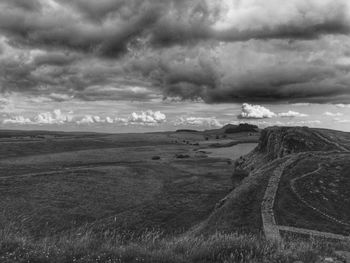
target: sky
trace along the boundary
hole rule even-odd
[[[275,125],[319,127],[350,131],[350,1],[344,0],[98,0],[0,0],[0,129],[11,129],[117,132],[137,132],[173,130],[182,128],[201,129],[216,128],[228,123],[252,123],[263,127]]]

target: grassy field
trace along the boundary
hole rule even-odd
[[[349,154],[331,153],[314,153],[300,160],[288,169],[281,180],[279,189],[277,195],[277,201],[275,209],[278,223],[282,225],[287,225],[322,231],[349,235],[350,229],[348,226],[340,224],[329,219],[307,206],[300,201],[292,190],[290,183],[292,179],[301,177],[305,174],[316,171],[309,176],[303,177],[296,181],[295,185],[296,189],[302,198],[312,206],[329,215],[345,222],[349,221],[350,214],[349,209],[349,158]]]
[[[225,134],[220,128],[217,135],[213,131],[193,132],[188,131],[140,134],[46,133],[22,132],[0,132],[0,248],[0,262],[181,262],[294,262],[300,260],[304,262],[319,262],[326,257],[339,258],[334,250],[350,250],[349,244],[344,244],[318,240],[300,240],[296,237],[285,236],[285,242],[279,244],[265,240],[262,233],[261,204],[268,181],[275,168],[287,159],[289,151],[311,150],[314,145],[317,150],[286,169],[279,188],[275,210],[279,224],[309,228],[337,233],[346,234],[347,229],[329,221],[302,204],[294,195],[290,186],[291,180],[318,169],[323,162],[321,175],[302,178],[295,183],[298,190],[306,200],[343,220],[348,220],[348,158],[339,153],[321,153],[320,149],[333,150],[336,146],[328,143],[324,145],[307,130],[292,129],[292,135],[284,128],[285,136],[268,135],[261,139],[259,147],[255,148],[259,133],[249,133]],[[248,177],[235,176],[233,160],[245,154],[254,147],[255,151],[241,159],[241,168],[247,170]],[[301,136],[304,132],[313,139],[311,144]],[[337,134],[340,143],[347,136]],[[205,151],[215,152],[212,156]],[[292,142],[301,138],[297,144]]]
[[[257,143],[241,143],[243,144],[239,144],[232,146],[228,147],[210,148],[202,148],[199,150],[206,152],[206,153],[209,157],[218,158],[225,158],[233,160],[240,158],[242,156],[247,154],[253,150],[257,145]]]
[[[319,132],[324,136],[329,139],[336,142],[343,146],[350,151],[350,134],[349,132],[345,132],[333,130],[325,129],[318,129],[318,133]]]
[[[97,236],[90,232],[84,232],[79,235],[70,234],[38,240],[29,239],[10,230],[0,231],[0,260],[4,263],[22,262],[37,263],[69,262],[90,263],[117,263],[121,262],[130,263],[142,262],[149,263],[235,263],[240,262],[245,263],[293,263],[298,261],[303,262],[334,262],[341,259],[343,263],[344,257],[335,252],[350,249],[349,244],[339,243],[328,243],[324,241],[305,241],[294,239],[286,242],[282,245],[267,241],[263,238],[255,235],[229,234],[217,233],[207,236],[193,236],[187,235],[164,238],[160,231],[146,232],[137,238],[125,240],[123,235],[118,234],[105,236]],[[327,257],[334,261],[326,261]]]
[[[52,133],[46,134],[40,132],[27,134],[14,133],[17,136],[3,135],[0,150],[0,156],[7,156],[0,159],[0,226],[5,227],[11,222],[11,226],[26,235],[37,238],[55,235],[75,229],[86,228],[102,231],[116,230],[135,235],[148,229],[157,229],[168,234],[184,232],[209,216],[218,201],[225,197],[232,188],[231,175],[233,166],[227,162],[227,158],[212,158],[196,151],[199,143],[205,141],[205,135],[198,133],[161,133],[139,134],[90,134]],[[244,134],[226,136],[225,140],[245,138]],[[188,158],[177,158],[181,154]],[[153,156],[158,156],[157,160],[153,160]],[[220,138],[215,141],[220,144]],[[242,178],[237,178],[237,184]]]
[[[332,161],[325,162],[321,162],[321,169],[316,173],[311,176],[306,177],[296,181],[296,185],[297,191],[301,193],[304,199],[313,206],[336,218],[345,222],[350,222],[350,191],[349,193],[350,185],[350,178],[349,173],[350,169],[349,156],[343,155],[333,156]]]
[[[262,235],[261,204],[268,181],[268,180],[275,167],[282,161],[278,160],[269,165],[267,165],[256,171],[252,171],[249,176],[242,180],[234,190],[227,195],[224,203],[219,207],[204,221],[194,229],[194,233],[206,234],[207,235],[213,234],[218,231],[223,232],[235,232],[247,234],[248,233],[253,233],[257,235]]]

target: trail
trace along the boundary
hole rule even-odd
[[[280,234],[280,230],[298,234],[308,234],[306,235],[342,240],[346,240],[350,241],[350,237],[331,233],[312,230],[308,229],[298,228],[286,226],[277,225],[273,208],[274,208],[275,200],[280,181],[285,168],[289,165],[296,161],[303,153],[289,157],[291,158],[279,165],[273,172],[269,180],[267,188],[266,188],[263,200],[261,204],[261,213],[263,225],[263,229],[265,237],[269,240],[276,241],[281,241],[282,239]],[[318,168],[311,172],[304,174],[297,179],[303,178],[310,175],[320,171],[322,166],[319,164]],[[339,223],[339,221],[333,217],[328,215],[309,205],[307,205],[316,211],[321,213],[328,218]],[[350,152],[346,151],[347,152],[343,152],[347,154]]]
[[[335,146],[339,149],[346,152],[350,152],[348,151],[350,150],[345,147],[334,141],[329,140],[328,138],[319,132],[314,132],[315,135],[320,139],[329,144],[331,144]]]
[[[302,203],[311,209],[325,217],[330,220],[335,222],[346,226],[350,226],[350,224],[336,218],[328,214],[313,206],[302,197],[296,188],[295,183],[296,181],[306,177],[317,173],[322,169],[322,165],[320,164],[318,164],[318,169],[315,170],[315,171],[307,173],[297,178],[292,179],[290,182],[290,186],[293,192]]]

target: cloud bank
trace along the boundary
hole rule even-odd
[[[276,114],[269,109],[260,105],[254,105],[247,103],[243,103],[242,105],[241,112],[237,117],[240,119],[261,119],[277,117],[288,118],[302,117],[306,117],[309,115],[298,112],[290,110],[288,112],[284,112]]]
[[[284,113],[280,113],[277,115],[284,118],[288,117],[290,118],[299,117],[306,117],[309,115],[293,111],[290,110],[290,111]]]
[[[206,127],[220,127],[224,125],[218,120],[214,117],[200,117],[186,116],[182,116],[180,117],[179,117],[172,123],[176,126],[187,126]]]
[[[323,113],[323,115],[333,117],[338,117],[343,116],[343,114],[338,112],[336,113],[330,112],[327,112]]]
[[[27,124],[43,125],[46,124],[61,124],[68,123],[73,121],[73,115],[70,113],[64,114],[60,109],[56,109],[52,112],[48,112],[40,113],[38,115],[31,119],[20,115],[5,119],[3,121],[4,124],[22,124],[20,125]]]
[[[40,113],[35,116],[31,118],[26,117],[22,115],[17,115],[7,118],[2,121],[3,124],[30,125],[50,125],[57,124],[55,125],[70,124],[86,125],[97,124],[105,124],[130,125],[153,126],[158,125],[162,123],[166,122],[166,115],[159,111],[155,111],[155,112],[151,110],[131,113],[128,117],[123,118],[117,117],[112,117],[108,116],[104,117],[97,115],[90,115],[78,116],[73,114],[73,112],[63,113],[60,109],[56,109],[52,112],[48,112]]]
[[[276,116],[276,114],[268,109],[262,106],[258,105],[253,105],[246,103],[245,102],[242,106],[242,110],[241,112],[238,116],[238,118],[245,119],[256,119],[271,118],[275,116]]]
[[[34,96],[45,96],[58,101],[68,101],[72,98],[89,101],[111,100],[118,101],[151,101],[176,97],[186,100],[202,100],[207,103],[240,102],[308,102],[350,104],[350,98],[350,8],[349,0],[292,0],[282,4],[279,0],[260,1],[256,0],[204,0],[100,0],[2,0],[0,4],[0,94],[16,92]]]
[[[133,124],[152,125],[158,124],[162,123],[166,121],[166,115],[162,113],[159,111],[154,112],[150,110],[149,111],[137,113],[135,112],[134,111],[128,119],[129,123]]]

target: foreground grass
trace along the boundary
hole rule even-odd
[[[321,255],[332,255],[336,245],[314,241],[306,242],[297,242],[289,241],[284,244],[275,244],[253,235],[223,234],[217,233],[208,237],[195,237],[185,236],[173,238],[166,238],[156,231],[150,231],[138,237],[127,240],[124,235],[119,234],[99,236],[90,232],[79,235],[73,234],[52,238],[46,238],[38,240],[32,240],[7,229],[0,231],[0,262],[6,263],[21,262],[41,263],[48,262],[146,262],[173,262],[179,263],[196,262],[200,263],[211,262],[293,262],[299,260],[306,262],[316,262]]]

